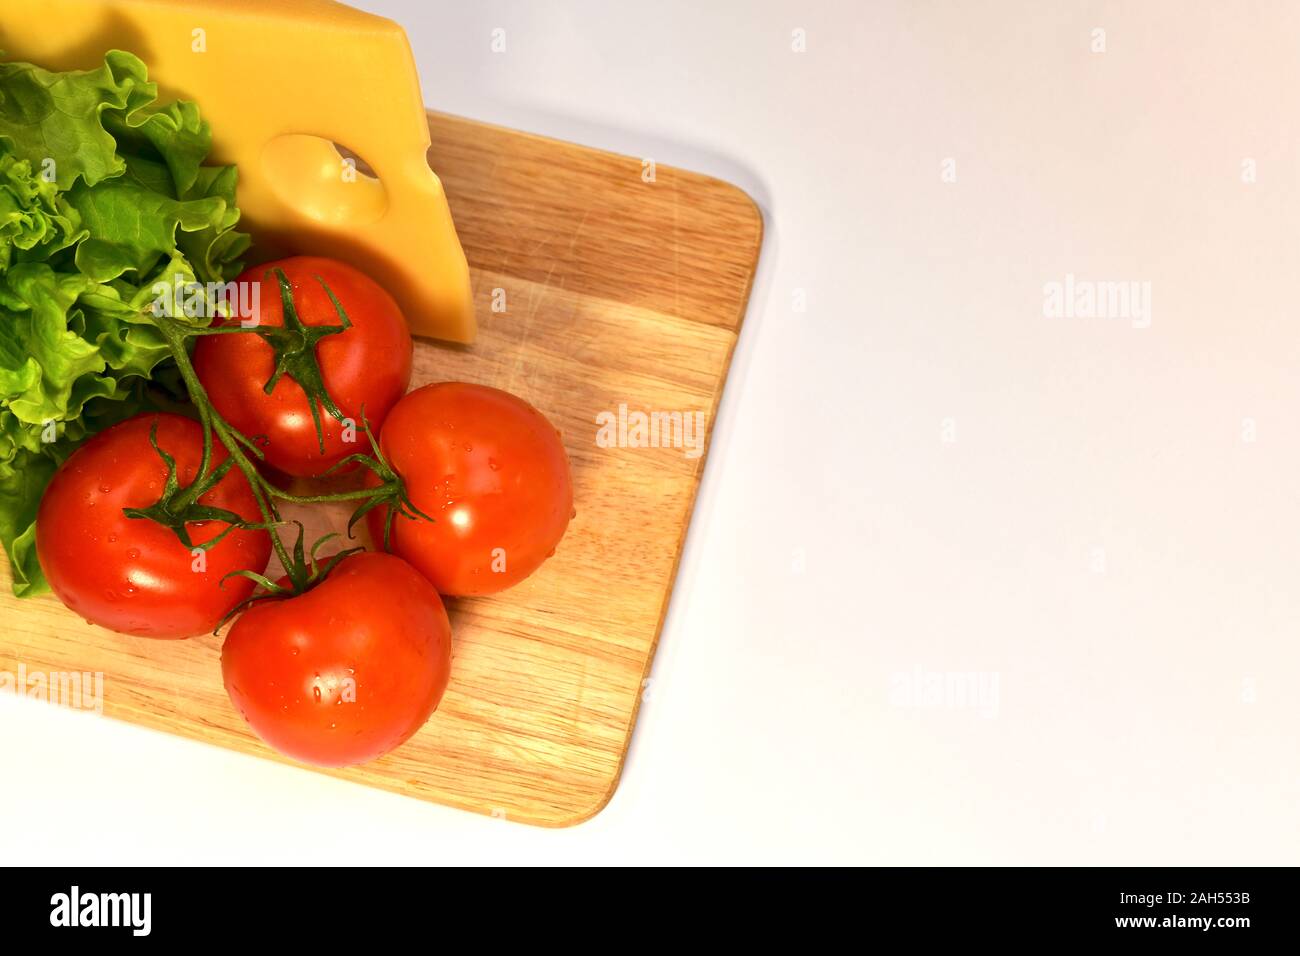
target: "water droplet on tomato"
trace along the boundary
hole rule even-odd
[[[320,703],[322,699],[322,693],[319,687],[313,688],[315,702]]]
[[[500,470],[500,465],[495,459],[489,458],[487,463],[489,467],[492,471],[496,471]]]
[[[127,557],[132,560],[140,558],[140,552],[137,548],[132,548],[127,551]]]

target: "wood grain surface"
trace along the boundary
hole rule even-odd
[[[601,447],[596,439],[601,412],[702,412],[710,429],[747,302],[761,241],[762,220],[753,202],[736,188],[708,177],[659,166],[647,183],[641,161],[432,113],[430,161],[444,182],[473,273],[480,337],[472,348],[417,342],[414,386],[441,379],[480,382],[513,391],[543,410],[562,431],[573,468],[577,515],[555,555],[532,578],[502,595],[448,601],[454,632],[452,679],[440,708],[420,733],[397,751],[366,766],[327,773],[428,800],[534,824],[561,826],[581,822],[605,806],[617,783],[672,587],[705,456],[692,457],[679,447]],[[0,573],[0,671],[103,672],[105,715],[278,760],[234,712],[221,685],[219,636],[170,643],[124,636],[88,625],[49,596],[23,602],[11,597],[7,565]],[[345,513],[319,508],[310,514],[313,528],[341,527]]]

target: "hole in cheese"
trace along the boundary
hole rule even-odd
[[[319,223],[340,226],[370,224],[382,219],[388,208],[388,194],[382,182],[373,175],[371,168],[358,154],[325,138],[304,134],[289,134],[273,138],[263,149],[261,161],[269,186],[286,209]]]

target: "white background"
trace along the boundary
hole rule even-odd
[[[746,188],[765,209],[768,241],[656,667],[621,787],[606,810],[579,828],[550,832],[453,811],[107,721],[0,697],[0,861],[35,863],[670,862],[1296,863],[1300,839],[1297,571],[1300,567],[1297,275],[1300,230],[1298,16],[1294,4],[726,2],[365,2],[408,27],[430,107],[718,174]],[[1118,320],[1045,318],[1043,285],[1066,276],[1152,283],[1151,327]],[[906,707],[897,696],[920,672],[996,674],[998,696],[981,707]],[[506,52],[489,51],[495,27],[506,29]],[[1106,52],[1092,52],[1093,27],[1106,29]],[[791,51],[794,29],[806,30],[807,52]],[[1254,159],[1257,182],[1241,181],[1245,159]],[[956,183],[940,178],[946,158],[955,160]]]

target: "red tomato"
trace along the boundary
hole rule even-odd
[[[222,651],[223,676],[229,697],[259,736],[270,746],[294,759],[321,766],[347,766],[374,759],[397,747],[420,729],[442,699],[450,669],[450,624],[441,600],[432,586],[406,562],[387,554],[361,553],[347,557],[318,585],[301,596],[263,601],[247,610],[230,630]]]
[[[410,385],[413,346],[405,320],[393,298],[369,277],[345,263],[323,258],[295,257],[246,270],[237,282],[259,284],[258,326],[284,327],[284,313],[280,289],[274,270],[282,269],[293,288],[294,306],[304,326],[340,325],[340,318],[321,281],[340,301],[353,327],[320,339],[315,348],[323,385],[340,410],[356,426],[348,432],[328,411],[318,406],[325,444],[322,455],[306,392],[289,374],[282,377],[268,396],[264,388],[276,369],[275,353],[271,345],[254,333],[201,336],[194,350],[194,367],[215,408],[229,424],[249,437],[266,436],[262,448],[269,463],[292,476],[316,476],[352,453],[369,451],[361,426],[363,412],[377,434],[388,412]]]
[[[472,384],[444,383],[425,386],[410,393],[392,409],[381,435],[381,450],[404,481],[413,504],[433,520],[395,518],[391,531],[391,549],[424,573],[442,595],[483,595],[509,588],[533,573],[556,548],[573,514],[573,490],[568,460],[557,430],[533,406],[504,391]],[[382,547],[386,508],[377,508],[367,516],[376,547]]]
[[[193,553],[171,529],[146,518],[127,518],[123,508],[149,508],[160,499],[168,467],[150,444],[150,430],[156,421],[158,445],[175,459],[179,484],[188,485],[196,477],[202,456],[202,426],[177,414],[141,414],[98,434],[73,453],[54,476],[41,501],[36,524],[37,554],[47,579],[62,603],[91,622],[120,632],[159,638],[182,638],[213,631],[227,613],[252,593],[253,581],[237,576],[222,582],[234,570],[264,571],[272,548],[266,531],[235,530],[206,552]],[[253,522],[262,519],[246,477],[234,469],[198,502],[232,511]],[[206,543],[228,527],[224,522],[210,521],[187,525],[193,543]],[[226,460],[226,451],[214,439],[213,464]]]

